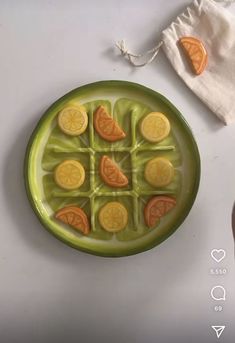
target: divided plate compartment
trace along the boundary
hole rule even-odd
[[[144,206],[151,197],[157,195],[171,195],[176,197],[180,187],[180,174],[181,160],[180,152],[172,132],[169,136],[158,144],[148,143],[141,135],[139,131],[140,122],[152,109],[139,102],[124,98],[115,100],[113,106],[109,100],[98,100],[82,104],[86,110],[89,122],[87,130],[81,136],[71,137],[60,131],[57,122],[57,117],[54,118],[54,127],[46,145],[42,161],[42,167],[45,172],[50,172],[43,176],[44,191],[47,201],[54,212],[69,204],[78,206],[84,210],[89,219],[91,227],[90,237],[95,239],[110,240],[114,238],[119,241],[127,241],[138,238],[152,230],[145,225],[144,218]],[[64,190],[56,185],[53,174],[55,167],[66,159],[73,159],[79,161],[84,166],[86,175],[85,182],[79,189],[71,191]],[[153,187],[147,183],[144,177],[145,164],[154,157],[168,157],[175,169],[175,175],[173,181],[168,187],[160,188]],[[101,208],[110,201],[117,201],[123,204],[128,212],[128,223],[125,229],[117,233],[110,233],[101,228],[98,218],[98,214]],[[125,131],[126,137],[120,141],[112,142],[105,141],[95,130],[93,123],[94,113],[101,104]],[[103,155],[110,157],[119,167],[128,178],[129,184],[122,188],[114,188],[107,185],[102,181],[99,171],[100,160]],[[66,229],[71,230],[68,225],[61,223]],[[77,102],[69,102],[66,106]],[[78,236],[82,234],[75,231]]]
[[[102,256],[125,256],[141,252],[151,248],[160,243],[173,233],[180,225],[190,211],[196,196],[199,184],[200,174],[200,159],[196,143],[188,126],[181,114],[165,97],[141,85],[123,81],[102,81],[75,89],[58,100],[51,106],[41,118],[32,135],[28,144],[25,159],[25,181],[27,193],[33,209],[45,228],[65,243],[77,249],[90,253]],[[89,120],[87,130],[78,137],[67,136],[59,128],[57,122],[58,113],[66,106],[80,104],[86,108]],[[54,180],[54,173],[55,167],[66,159],[78,160],[84,167],[86,175],[85,182],[78,190],[67,191],[57,186]],[[157,144],[147,142],[142,136],[139,130],[139,124],[146,114],[153,111],[165,113],[171,124],[171,131],[168,137]],[[160,188],[153,187],[147,183],[144,177],[145,164],[151,159],[160,156],[168,158],[174,166],[175,174],[173,181],[166,187]],[[119,201],[125,206],[128,212],[128,223],[125,229],[117,233],[106,232],[100,225],[98,218],[99,211],[108,201]],[[115,142],[108,142],[101,138],[95,130],[93,123],[93,116],[95,111],[100,105],[104,106],[109,114],[116,120],[126,133],[126,137],[122,140]],[[144,219],[144,208],[146,204],[154,195],[168,195],[176,198],[177,203],[174,209],[161,219],[159,224],[154,228],[147,228]],[[55,212],[68,205],[76,205],[83,209],[87,215],[91,226],[91,233],[86,236],[55,218]],[[115,189],[104,184],[99,175],[99,163],[102,155],[107,155],[115,161],[129,180],[128,186]]]

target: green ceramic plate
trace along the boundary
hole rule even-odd
[[[124,256],[141,252],[151,248],[162,242],[178,228],[190,211],[197,193],[200,176],[200,160],[197,145],[185,120],[176,108],[164,97],[155,91],[134,83],[122,81],[102,81],[80,87],[67,94],[54,103],[41,118],[34,131],[28,144],[25,160],[25,177],[27,193],[31,204],[35,212],[42,223],[52,234],[70,246],[89,253],[104,256]],[[77,137],[66,136],[58,127],[56,118],[59,111],[67,105],[77,103],[83,104],[88,114],[89,122],[87,130],[81,135]],[[86,172],[86,182],[76,191],[66,191],[58,187],[54,182],[53,173],[54,168],[62,161],[70,158],[78,160],[84,165]],[[143,139],[139,131],[139,122],[150,111],[159,111],[164,113],[168,118],[171,124],[171,132],[169,136],[158,144],[149,143]],[[127,135],[125,139],[111,144],[99,137],[93,127],[93,114],[96,108],[102,103],[124,129]],[[149,159],[159,156],[163,156],[169,159],[175,168],[175,178],[168,187],[156,189],[150,186],[144,179],[144,166]],[[121,232],[114,234],[104,231],[98,223],[98,211],[106,202],[113,201],[119,201],[127,208],[129,215],[127,227]],[[152,196],[162,194],[173,195],[177,200],[177,206],[165,216],[155,228],[150,229],[144,224],[143,210],[146,203]],[[54,212],[68,204],[74,204],[82,207],[89,217],[91,226],[91,232],[88,236],[84,236],[70,227],[54,219]],[[123,189],[113,189],[103,184],[98,173],[98,163],[103,153],[115,159],[129,179],[129,185]]]

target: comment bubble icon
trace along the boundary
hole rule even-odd
[[[226,299],[226,291],[224,287],[219,285],[215,286],[211,289],[211,295],[212,299],[216,300],[217,301],[225,301]]]

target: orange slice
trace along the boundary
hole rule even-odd
[[[104,139],[108,141],[113,142],[125,138],[126,136],[125,132],[121,129],[117,122],[109,115],[103,106],[99,106],[95,112],[94,117],[94,126],[98,134]]]
[[[66,206],[56,212],[55,217],[56,218],[64,223],[65,223],[78,230],[84,234],[85,235],[89,234],[90,230],[89,222],[87,216],[84,211],[80,208],[75,206]]]
[[[73,190],[78,188],[84,183],[85,179],[85,172],[84,168],[81,163],[75,160],[65,160],[56,167],[54,174],[54,178],[57,185],[62,188],[68,190]]]
[[[204,70],[207,64],[208,57],[207,52],[202,42],[198,39],[194,37],[181,37],[179,41],[185,53],[189,60],[193,70],[196,75],[197,75],[201,74]]]
[[[101,208],[100,212],[99,213],[99,220],[100,224],[106,231],[111,232],[117,232],[122,230],[126,227],[128,220],[128,213],[126,209],[121,203],[115,201],[113,202],[109,202]]]
[[[157,224],[162,216],[166,215],[171,209],[175,207],[177,201],[173,198],[168,196],[156,196],[151,199],[150,199],[145,207],[144,212],[145,222],[147,226],[151,228],[157,225]]]
[[[120,187],[124,187],[128,185],[128,179],[118,167],[108,156],[105,155],[101,157],[100,164],[100,175],[103,181],[109,186],[118,188]]]

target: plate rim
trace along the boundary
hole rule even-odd
[[[94,255],[104,257],[123,257],[133,255],[144,252],[151,249],[160,244],[172,235],[182,224],[188,215],[196,199],[200,183],[201,173],[201,161],[198,146],[192,130],[186,120],[178,109],[162,94],[150,88],[138,83],[122,80],[104,80],[94,82],[80,86],[68,92],[52,103],[42,115],[38,121],[28,140],[24,160],[24,165],[23,169],[24,181],[27,196],[30,204],[34,212],[45,229],[58,239],[67,245],[77,250],[85,252]],[[107,86],[109,85],[119,86],[124,85],[130,87],[134,87],[140,90],[148,93],[153,96],[157,96],[164,103],[174,112],[175,112],[189,135],[190,135],[192,145],[195,155],[197,170],[195,176],[193,189],[187,205],[186,205],[182,214],[180,214],[170,231],[169,231],[159,239],[157,241],[153,240],[144,246],[137,247],[128,251],[119,253],[115,252],[111,253],[95,251],[91,249],[79,246],[62,237],[54,232],[50,227],[45,219],[41,214],[37,204],[34,199],[30,188],[29,179],[29,164],[31,148],[35,138],[42,124],[52,109],[67,98],[80,91],[92,90],[98,86]]]

